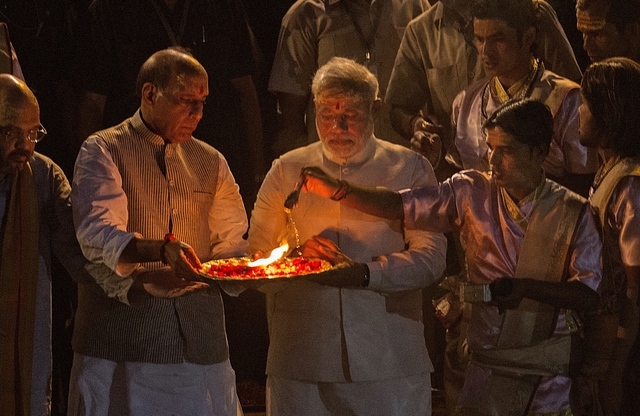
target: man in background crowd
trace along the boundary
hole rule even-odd
[[[426,133],[437,133],[443,136],[446,145],[451,139],[450,124],[453,101],[457,94],[474,81],[484,78],[485,72],[474,43],[473,20],[470,12],[474,1],[467,0],[441,0],[407,26],[398,53],[391,76],[385,100],[391,108],[391,121],[395,130],[406,139],[416,138],[420,140]],[[546,68],[570,80],[579,81],[581,72],[565,34],[551,6],[544,1],[535,0],[538,32],[536,55],[542,60]],[[441,181],[451,173],[435,171]]]
[[[593,63],[611,57],[626,57],[640,63],[640,1],[636,0],[578,0],[576,4],[577,27],[583,36],[583,47]]]
[[[311,85],[315,72],[333,57],[342,57],[352,59],[366,66],[378,79],[383,108],[376,117],[375,133],[380,138],[397,143],[404,143],[403,139],[395,133],[391,127],[388,108],[385,101],[385,94],[403,32],[409,21],[419,15],[430,6],[427,0],[298,0],[291,7],[283,19],[268,90],[276,94],[280,113],[280,124],[274,150],[276,156],[319,139],[316,131]]]
[[[612,338],[590,340],[592,348],[601,352],[613,350],[608,370],[597,374],[601,377],[599,402],[605,415],[630,415],[636,413],[640,407],[638,388],[640,380],[640,344],[637,340],[639,322],[638,297],[638,285],[640,281],[640,218],[637,214],[640,210],[640,116],[637,109],[640,104],[640,65],[626,58],[610,58],[593,64],[586,71],[582,83],[583,104],[580,109],[580,131],[582,144],[598,149],[602,162],[593,184],[590,202],[598,216],[605,248],[604,257],[605,273],[600,314],[606,318],[601,322],[610,322]],[[606,321],[608,315],[614,319]]]

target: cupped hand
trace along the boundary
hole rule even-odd
[[[198,270],[202,269],[202,265],[198,257],[192,247],[185,243],[180,241],[170,241],[164,245],[164,256],[172,271],[180,278],[191,281],[202,281],[202,277],[199,275]]]
[[[206,290],[209,286],[206,282],[195,281],[184,279],[176,275],[174,271],[168,268],[164,268],[159,270],[143,272],[136,276],[134,286],[143,289],[151,296],[161,298],[176,298],[200,290]]]
[[[310,238],[302,245],[301,250],[302,256],[309,258],[318,258],[329,262],[334,266],[340,264],[351,265],[355,264],[352,260],[342,252],[338,246],[331,240],[321,236],[315,235]]]

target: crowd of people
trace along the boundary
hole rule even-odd
[[[449,415],[628,415],[640,412],[640,298],[640,0],[578,0],[572,10],[584,44],[571,45],[552,6],[544,0],[296,0],[284,15],[271,57],[260,55],[260,41],[240,0],[92,0],[73,26],[72,59],[74,89],[56,88],[56,93],[74,97],[72,122],[55,124],[49,132],[40,118],[49,92],[42,79],[31,83],[29,65],[21,66],[21,48],[10,41],[11,19],[0,30],[0,409],[10,415],[242,415],[225,321],[225,299],[261,293],[267,329],[266,415],[432,415],[434,356],[441,355],[446,410]],[[265,256],[285,241],[292,247],[288,255],[322,259],[334,266],[325,272],[291,280],[212,282],[198,274],[203,262],[216,259]],[[55,355],[56,320],[73,329],[72,362],[61,366]],[[443,351],[434,351],[425,336],[425,322],[446,327]],[[423,295],[438,285],[445,288],[430,310]],[[64,285],[70,314],[60,313],[57,285]],[[575,58],[574,48],[583,48],[592,63],[582,69]],[[35,143],[68,136],[37,153]],[[269,85],[259,83],[266,62]]]

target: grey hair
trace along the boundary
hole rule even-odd
[[[314,76],[312,84],[312,92],[315,97],[342,95],[358,98],[366,103],[371,104],[378,98],[379,86],[377,79],[367,68],[350,59],[338,57],[334,57],[319,69]]]

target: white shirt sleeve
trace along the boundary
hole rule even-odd
[[[238,185],[235,181],[225,158],[220,155],[217,189],[209,213],[210,240],[212,244],[212,258],[216,259],[243,256],[247,256],[248,244],[243,237],[248,228],[248,220]]]
[[[122,187],[122,179],[103,140],[96,136],[92,136],[83,143],[77,158],[75,166],[72,193],[73,218],[77,237],[85,257],[93,263],[106,265],[110,269],[114,271],[121,277],[131,275],[138,265],[130,263],[121,263],[119,259],[122,252],[128,243],[135,237],[143,236],[126,231],[128,219],[127,197]]]

